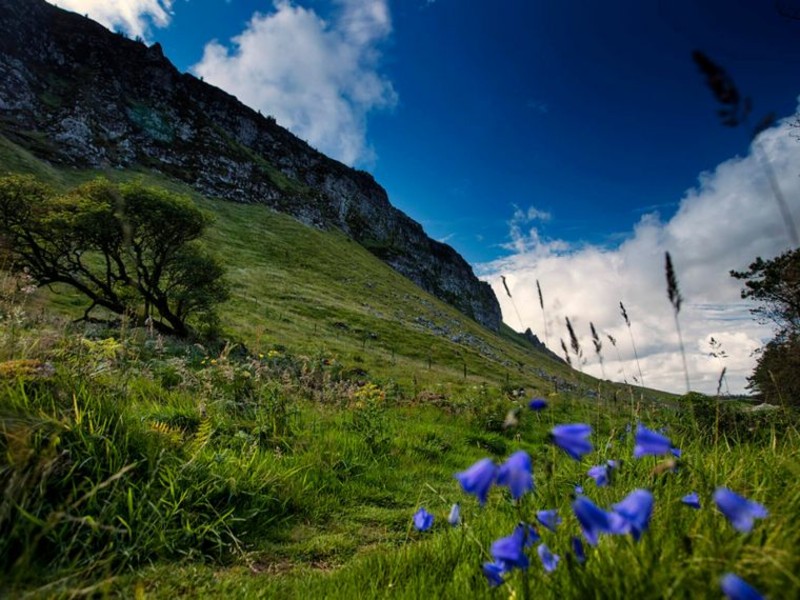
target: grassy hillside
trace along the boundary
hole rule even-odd
[[[135,177],[185,193],[217,219],[204,241],[227,265],[234,295],[221,309],[223,341],[165,339],[149,331],[70,322],[86,303],[67,289],[31,291],[20,277],[1,273],[0,313],[0,596],[61,597],[398,598],[719,598],[721,575],[733,571],[775,598],[800,596],[798,457],[800,446],[796,415],[787,409],[753,414],[734,404],[698,396],[684,399],[593,380],[534,350],[509,329],[495,336],[414,286],[340,233],[318,231],[258,206],[236,205],[204,198],[153,173],[105,172],[113,180]],[[571,506],[579,492],[606,509],[637,488],[651,491],[656,504],[638,542],[630,535],[605,535],[579,564],[570,545],[581,529]],[[528,570],[513,569],[502,586],[491,588],[481,571],[495,540],[508,535],[520,520],[534,524],[541,509],[557,509],[563,521],[554,531],[536,525],[543,542],[562,559],[555,571],[546,574],[533,547]],[[487,456],[499,464],[520,449],[532,456],[535,487],[515,503],[507,490],[494,485],[483,508],[453,476]],[[99,174],[51,168],[0,137],[0,165],[9,170],[32,173],[64,189]],[[723,485],[768,507],[748,535],[737,532],[713,503],[712,494]],[[553,426],[565,423],[591,424],[593,450],[575,461],[549,442]],[[636,422],[662,429],[682,454],[633,459]],[[608,486],[596,486],[586,471],[614,459]],[[435,515],[432,529],[417,532],[410,519],[420,506]],[[462,522],[454,528],[445,520],[454,501],[462,505]],[[547,399],[548,407],[537,413],[526,406],[534,394]],[[694,511],[680,501],[694,490],[703,508]]]
[[[497,336],[413,284],[338,231],[322,231],[305,226],[294,219],[261,206],[244,205],[204,198],[184,185],[149,172],[57,170],[0,136],[0,162],[8,171],[31,173],[56,187],[65,189],[98,176],[117,181],[135,178],[185,194],[216,218],[204,241],[225,263],[233,291],[232,298],[220,311],[225,334],[258,353],[277,344],[305,354],[328,353],[349,364],[355,364],[374,377],[391,378],[406,387],[416,382],[419,390],[437,383],[463,380],[466,366],[467,382],[511,383],[543,392],[554,391],[553,377],[574,385],[579,377],[567,366],[542,354],[506,328]],[[64,288],[47,300],[79,317],[74,308],[84,301]],[[593,379],[586,377],[582,386],[596,389]]]

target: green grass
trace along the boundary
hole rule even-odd
[[[226,342],[166,340],[143,331],[71,323],[84,301],[66,289],[25,294],[11,275],[2,273],[0,310],[0,596],[73,597],[100,595],[145,598],[207,597],[258,598],[719,598],[718,577],[732,570],[773,598],[800,597],[800,539],[799,438],[796,415],[789,410],[753,415],[704,397],[685,398],[598,382],[530,349],[507,328],[492,334],[419,289],[338,232],[313,230],[268,209],[201,198],[181,185],[150,173],[108,172],[114,180],[136,177],[185,193],[217,219],[204,241],[227,264],[234,296],[220,311]],[[569,539],[580,532],[570,507],[576,483],[600,506],[608,507],[636,488],[650,488],[656,499],[650,528],[637,544],[628,536],[604,536],[583,567],[570,558]],[[557,508],[564,520],[556,532],[541,531],[542,538],[563,560],[554,574],[545,574],[534,551],[528,573],[515,572],[501,588],[490,589],[480,571],[493,540],[509,534],[516,523],[545,508]],[[499,462],[520,448],[532,455],[536,487],[517,507],[503,490],[494,489],[485,508],[461,490],[453,474],[488,456]],[[632,459],[633,440],[625,427],[640,420],[652,427],[666,426],[672,441],[684,451],[676,471],[659,467],[658,458]],[[737,533],[711,503],[711,493],[723,485],[766,505],[771,514],[747,535]],[[62,190],[99,173],[54,169],[0,137],[0,160],[14,170],[32,172]],[[596,451],[577,463],[547,442],[553,424],[591,422]],[[612,458],[622,462],[609,487],[596,489],[586,469]],[[432,531],[416,532],[410,516],[423,505],[437,517]],[[551,404],[543,413],[530,413],[523,404],[532,393],[546,396]],[[454,529],[444,521],[453,501],[463,504],[464,525]],[[701,493],[702,511],[686,508],[679,499],[692,490]],[[503,427],[508,413],[519,408],[519,424]],[[480,345],[452,341],[456,334],[480,340]],[[512,395],[515,386],[525,386],[525,397]]]
[[[218,597],[281,598],[336,597],[463,598],[526,597],[537,598],[719,598],[718,577],[732,570],[772,598],[796,597],[800,591],[798,545],[800,532],[794,521],[800,507],[800,492],[795,484],[798,473],[798,433],[792,428],[783,436],[770,438],[767,443],[726,443],[719,462],[711,445],[695,442],[691,429],[680,429],[676,422],[673,437],[683,449],[685,457],[677,473],[652,474],[657,459],[634,461],[625,458],[610,487],[595,489],[584,472],[598,457],[577,463],[538,444],[516,444],[532,452],[538,487],[517,509],[503,494],[495,491],[484,509],[455,489],[447,472],[435,479],[423,477],[416,482],[421,494],[405,513],[406,523],[416,506],[425,505],[438,519],[432,531],[410,533],[397,548],[367,550],[338,570],[323,561],[309,564],[272,563],[277,572],[269,573],[269,565],[259,564],[222,570],[194,565],[173,572],[159,565],[125,581],[123,589],[141,588],[155,597],[168,597],[177,588],[190,595]],[[634,487],[651,488],[656,499],[651,526],[638,544],[628,537],[603,537],[597,549],[588,549],[589,561],[581,566],[570,558],[570,537],[580,532],[569,505],[574,483],[581,482],[593,500],[604,507],[618,501]],[[543,539],[563,560],[554,573],[545,575],[534,552],[528,574],[517,571],[501,589],[488,588],[479,570],[493,539],[509,534],[521,516],[532,521],[534,511],[543,508],[558,508],[564,520],[555,533],[539,528]],[[748,535],[738,534],[711,504],[711,492],[722,484],[767,505],[771,514]],[[456,530],[443,522],[452,500],[464,503],[465,524]],[[631,436],[624,436],[601,457],[631,457]],[[682,505],[679,499],[691,490],[698,490],[704,507],[699,512]],[[655,412],[648,418],[676,420],[680,415]],[[533,423],[528,433],[535,438],[545,423]],[[579,406],[571,406],[570,415],[587,418]],[[462,467],[474,457],[466,455]]]

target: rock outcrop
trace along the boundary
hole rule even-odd
[[[158,44],[150,46],[111,32],[87,18],[59,9],[41,0],[0,0],[0,133],[50,162],[80,167],[150,168],[185,182],[207,196],[245,203],[258,203],[289,214],[312,227],[339,228],[412,281],[490,329],[497,331],[501,320],[499,305],[489,285],[477,279],[468,263],[451,247],[428,238],[420,225],[390,204],[385,190],[367,173],[347,167],[315,150],[268,117],[250,109],[229,94],[173,67]]]

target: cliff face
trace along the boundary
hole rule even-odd
[[[0,133],[53,163],[77,166],[148,167],[185,182],[206,195],[239,202],[264,204],[316,227],[338,227],[409,279],[492,330],[498,330],[501,319],[499,305],[489,285],[479,281],[466,261],[449,246],[430,239],[420,225],[390,204],[385,191],[367,172],[354,170],[321,154],[269,118],[250,109],[228,94],[178,70],[165,58],[158,43],[150,47],[111,32],[87,18],[55,8],[42,0],[0,0]]]

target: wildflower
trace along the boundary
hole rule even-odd
[[[413,523],[415,528],[420,531],[425,531],[431,528],[433,524],[434,519],[433,515],[427,512],[425,508],[421,508],[413,515]]]
[[[732,491],[726,488],[718,488],[714,493],[713,498],[720,511],[728,518],[735,529],[742,533],[748,533],[752,530],[755,518],[764,518],[768,516],[768,511],[763,505],[746,499]]]
[[[671,452],[673,447],[671,441],[666,436],[646,428],[640,423],[637,427],[635,437],[634,458],[640,458],[646,455],[663,455]]]
[[[478,499],[481,506],[485,505],[489,490],[494,482],[496,477],[497,469],[496,465],[489,458],[485,458],[478,461],[465,471],[457,473],[454,476],[460,483],[463,490],[467,493],[475,495]]]
[[[572,507],[575,514],[581,526],[582,532],[587,542],[592,546],[598,545],[598,535],[602,533],[615,534],[627,533],[629,529],[627,524],[623,518],[615,513],[605,511],[596,506],[593,502],[584,496],[580,496],[573,502]]]
[[[611,459],[609,459],[606,463],[608,467],[612,469],[615,469],[619,468],[619,462],[615,460]]]
[[[698,494],[695,492],[691,492],[693,493],[688,494],[681,499],[681,502],[691,507],[696,509],[700,509],[701,507]]]
[[[585,563],[586,559],[584,548],[580,538],[574,535],[571,539],[571,544],[573,552],[575,556],[576,561],[580,564]]]
[[[588,438],[591,433],[591,426],[587,424],[568,424],[555,426],[551,431],[551,436],[552,442],[566,452],[571,457],[576,460],[580,460],[581,456],[592,451],[592,446]]]
[[[525,540],[523,544],[525,548],[529,548],[536,542],[540,541],[540,537],[536,529],[530,524],[520,523],[517,527],[515,531],[519,530],[524,537]]]
[[[528,404],[529,409],[539,412],[547,407],[547,402],[542,398],[537,397],[530,400]]]
[[[541,510],[537,512],[536,517],[539,522],[545,527],[551,531],[555,532],[556,527],[563,521],[558,515],[557,510],[553,509],[551,510]]]
[[[597,487],[605,487],[608,483],[608,467],[604,465],[592,466],[588,471],[588,476],[594,479]]]
[[[526,569],[530,563],[527,556],[524,552],[524,547],[526,540],[526,533],[524,528],[518,526],[511,535],[494,541],[491,546],[490,552],[496,563],[503,565],[505,571],[509,571],[515,567]]]
[[[496,562],[491,563],[487,562],[482,565],[482,571],[491,587],[496,587],[504,583],[503,575],[506,571],[503,565]]]
[[[646,490],[640,489],[636,489],[627,496],[619,503],[615,504],[612,508],[615,513],[624,519],[628,526],[631,533],[636,541],[640,540],[641,535],[647,528],[652,512],[654,499],[652,493]]]
[[[459,525],[461,521],[460,512],[460,507],[458,503],[452,505],[449,515],[447,519],[449,524],[454,527]]]
[[[550,573],[555,570],[560,560],[559,555],[553,554],[545,544],[540,544],[537,548],[538,554],[546,572]]]
[[[745,581],[733,573],[727,573],[720,579],[720,586],[722,591],[729,600],[763,600],[763,596],[754,588]]]
[[[574,486],[574,491],[575,495],[580,495],[584,494],[584,487],[578,484]]]
[[[531,459],[528,453],[524,451],[518,451],[511,455],[504,464],[500,466],[497,472],[496,480],[498,485],[508,486],[511,491],[512,498],[516,500],[520,498],[525,492],[533,489],[533,483]]]

